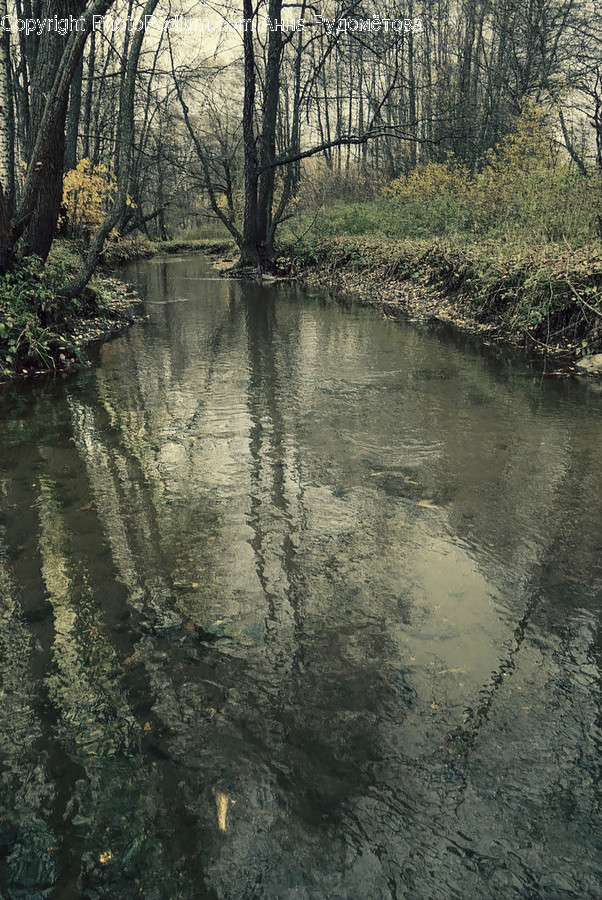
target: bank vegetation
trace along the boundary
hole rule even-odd
[[[354,173],[349,173],[331,188],[338,196],[320,197],[315,187],[324,182],[323,173],[315,172],[300,200],[304,208],[288,229],[280,263],[283,270],[339,292],[358,295],[367,304],[380,306],[388,312],[407,312],[420,319],[436,318],[524,346],[527,350],[575,359],[602,350],[602,242],[600,238],[600,204],[602,177],[595,170],[586,176],[575,170],[567,153],[556,147],[547,130],[545,112],[535,103],[525,103],[513,132],[488,152],[480,171],[473,171],[450,153],[444,162],[424,164],[380,187],[377,196],[363,202],[350,201]]]
[[[92,282],[99,265],[156,247],[190,246],[193,241],[233,242],[239,275],[318,268],[352,277],[366,294],[383,278],[440,316],[451,302],[482,326],[496,323],[531,346],[584,354],[599,349],[599,249],[602,237],[602,14],[594,0],[538,0],[534,2],[463,0],[385,0],[378,11],[358,0],[325,0],[319,13],[309,3],[255,0],[181,6],[170,0],[72,0],[67,7],[55,0],[0,0],[0,163],[0,365],[5,372],[57,367],[74,352],[68,344],[77,319],[97,315],[107,291]]]

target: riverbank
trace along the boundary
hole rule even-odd
[[[73,247],[65,242],[56,242],[45,267],[35,256],[17,264],[12,271],[0,278],[0,383],[16,378],[69,371],[87,364],[87,347],[117,334],[144,318],[141,302],[132,290],[105,269],[98,273],[78,298],[67,300],[60,297],[60,289],[78,269],[80,259]]]
[[[176,239],[160,242],[151,241],[145,238],[139,237],[108,245],[103,256],[103,263],[105,267],[112,269],[132,260],[152,257],[161,254],[173,255],[201,253],[211,256],[215,255],[226,254],[232,251],[235,246],[233,239],[214,238],[198,239]]]
[[[388,315],[407,315],[418,321],[439,321],[451,324],[461,330],[481,335],[485,340],[502,342],[521,347],[530,354],[544,354],[569,364],[578,364],[581,359],[600,353],[602,349],[602,248],[593,245],[576,250],[551,244],[528,251],[504,253],[498,245],[484,243],[462,246],[444,241],[390,242],[345,236],[287,244],[282,249],[278,264],[283,275],[332,292],[342,300],[352,296],[365,305],[378,308]]]
[[[489,342],[501,342],[522,348],[527,353],[548,356],[568,369],[582,370],[590,362],[589,374],[601,374],[602,368],[591,363],[602,351],[602,248],[592,244],[575,250],[552,243],[528,250],[513,251],[494,241],[463,245],[452,240],[394,241],[345,235],[283,243],[276,268],[279,278],[301,281],[332,293],[342,303],[351,298],[391,316],[403,315],[420,322],[442,322]],[[57,241],[46,267],[31,259],[0,280],[0,380],[70,370],[86,364],[86,347],[116,335],[144,317],[140,299],[122,282],[110,274],[125,261],[164,254],[204,253],[218,258],[215,266],[222,271],[236,258],[233,242],[224,239],[176,240],[159,244],[142,239],[134,239],[108,247],[102,268],[78,300],[60,301],[58,291],[77,267],[79,258],[72,245]]]
[[[209,255],[231,251],[232,243],[225,239],[177,240],[160,243],[138,237],[108,243],[102,259],[102,265],[80,297],[71,301],[60,298],[60,289],[78,269],[81,262],[81,253],[73,242],[56,240],[46,265],[34,258],[25,260],[0,279],[0,383],[16,378],[70,371],[87,364],[87,348],[122,332],[145,317],[141,301],[127,285],[112,274],[125,262],[161,254],[203,253]]]

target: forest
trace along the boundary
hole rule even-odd
[[[336,243],[326,250],[328,238],[352,239],[360,256],[402,244],[402,255],[419,272],[428,250],[437,246],[446,263],[427,275],[441,282],[447,268],[469,270],[463,289],[487,287],[493,259],[500,270],[508,260],[510,287],[519,290],[515,269],[536,254],[530,274],[543,272],[550,286],[559,282],[555,259],[579,254],[575,279],[550,292],[579,308],[579,324],[567,308],[552,310],[555,334],[540,343],[586,341],[588,350],[597,348],[599,253],[602,229],[602,11],[591,0],[500,0],[384,2],[378,9],[360,1],[286,4],[281,0],[212,5],[100,0],[91,4],[53,0],[0,0],[0,296],[4,363],[36,356],[59,319],[80,314],[94,270],[112,253],[119,258],[171,241],[230,240],[237,246],[239,269],[269,272],[303,259],[318,264],[337,255]],[[550,310],[529,295],[524,322],[549,325]]]

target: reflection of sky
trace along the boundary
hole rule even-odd
[[[406,610],[410,627],[401,629],[402,641],[428,674],[431,667],[458,673],[459,701],[479,687],[498,663],[508,625],[527,602],[540,566],[549,566],[550,545],[565,545],[566,525],[555,505],[580,456],[570,459],[584,432],[563,418],[562,398],[521,376],[502,378],[484,363],[430,337],[364,317],[359,328],[353,315],[288,300],[264,303],[257,287],[214,281],[201,284],[195,260],[176,264],[156,263],[143,269],[152,298],[153,338],[132,360],[124,342],[119,364],[131,368],[141,393],[126,400],[127,420],[144,421],[148,441],[158,443],[151,464],[165,499],[191,503],[195,497],[207,498],[220,520],[219,536],[210,551],[223,570],[224,592],[214,600],[221,620],[227,613],[228,597],[253,596],[257,618],[265,616],[265,596],[286,610],[291,578],[283,545],[292,545],[295,564],[302,559],[307,609],[332,557],[336,558],[341,592],[355,595],[355,604],[390,619],[392,598]],[[580,520],[570,525],[600,535],[600,507],[585,493]],[[589,459],[585,481],[594,482],[600,470],[600,445],[592,431],[585,433]],[[194,296],[195,283],[199,302],[155,304],[164,297]],[[98,376],[112,404],[111,368]],[[579,417],[578,406],[566,410]]]
[[[139,727],[160,744],[167,809],[195,811],[191,833],[209,881],[221,896],[249,896],[260,878],[266,896],[346,896],[398,896],[437,881],[441,896],[482,896],[489,877],[495,896],[510,896],[516,880],[526,879],[545,895],[551,870],[555,888],[571,881],[584,896],[597,881],[592,847],[598,750],[600,549],[602,545],[600,398],[574,385],[540,381],[524,366],[480,358],[420,330],[382,321],[372,314],[323,306],[297,291],[204,279],[206,264],[188,259],[134,265],[129,272],[149,298],[150,323],[103,348],[100,367],[68,385],[70,430],[58,450],[39,453],[55,498],[41,507],[43,557],[71,574],[53,602],[81,625],[86,603],[94,610],[82,644],[103,661],[80,680],[129,716],[128,672],[143,670],[149,695]],[[123,597],[140,630],[125,664],[108,643],[93,638],[112,602],[120,611]],[[102,741],[115,725],[83,718],[83,733]],[[227,830],[216,837],[216,796],[228,796]],[[64,664],[65,696],[80,696]],[[216,642],[198,643],[196,627],[217,634]],[[65,628],[53,645],[64,660]],[[178,792],[168,779],[173,764]]]

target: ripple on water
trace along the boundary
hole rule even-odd
[[[205,279],[207,264],[188,258],[135,264],[131,272],[149,299],[150,323],[103,348],[99,367],[30,395],[26,388],[0,398],[6,424],[0,439],[0,562],[3,792],[0,801],[0,884],[10,897],[293,897],[515,898],[599,896],[600,622],[602,522],[600,397],[572,385],[532,378],[511,363],[472,355],[445,337],[307,300],[293,290]]]

